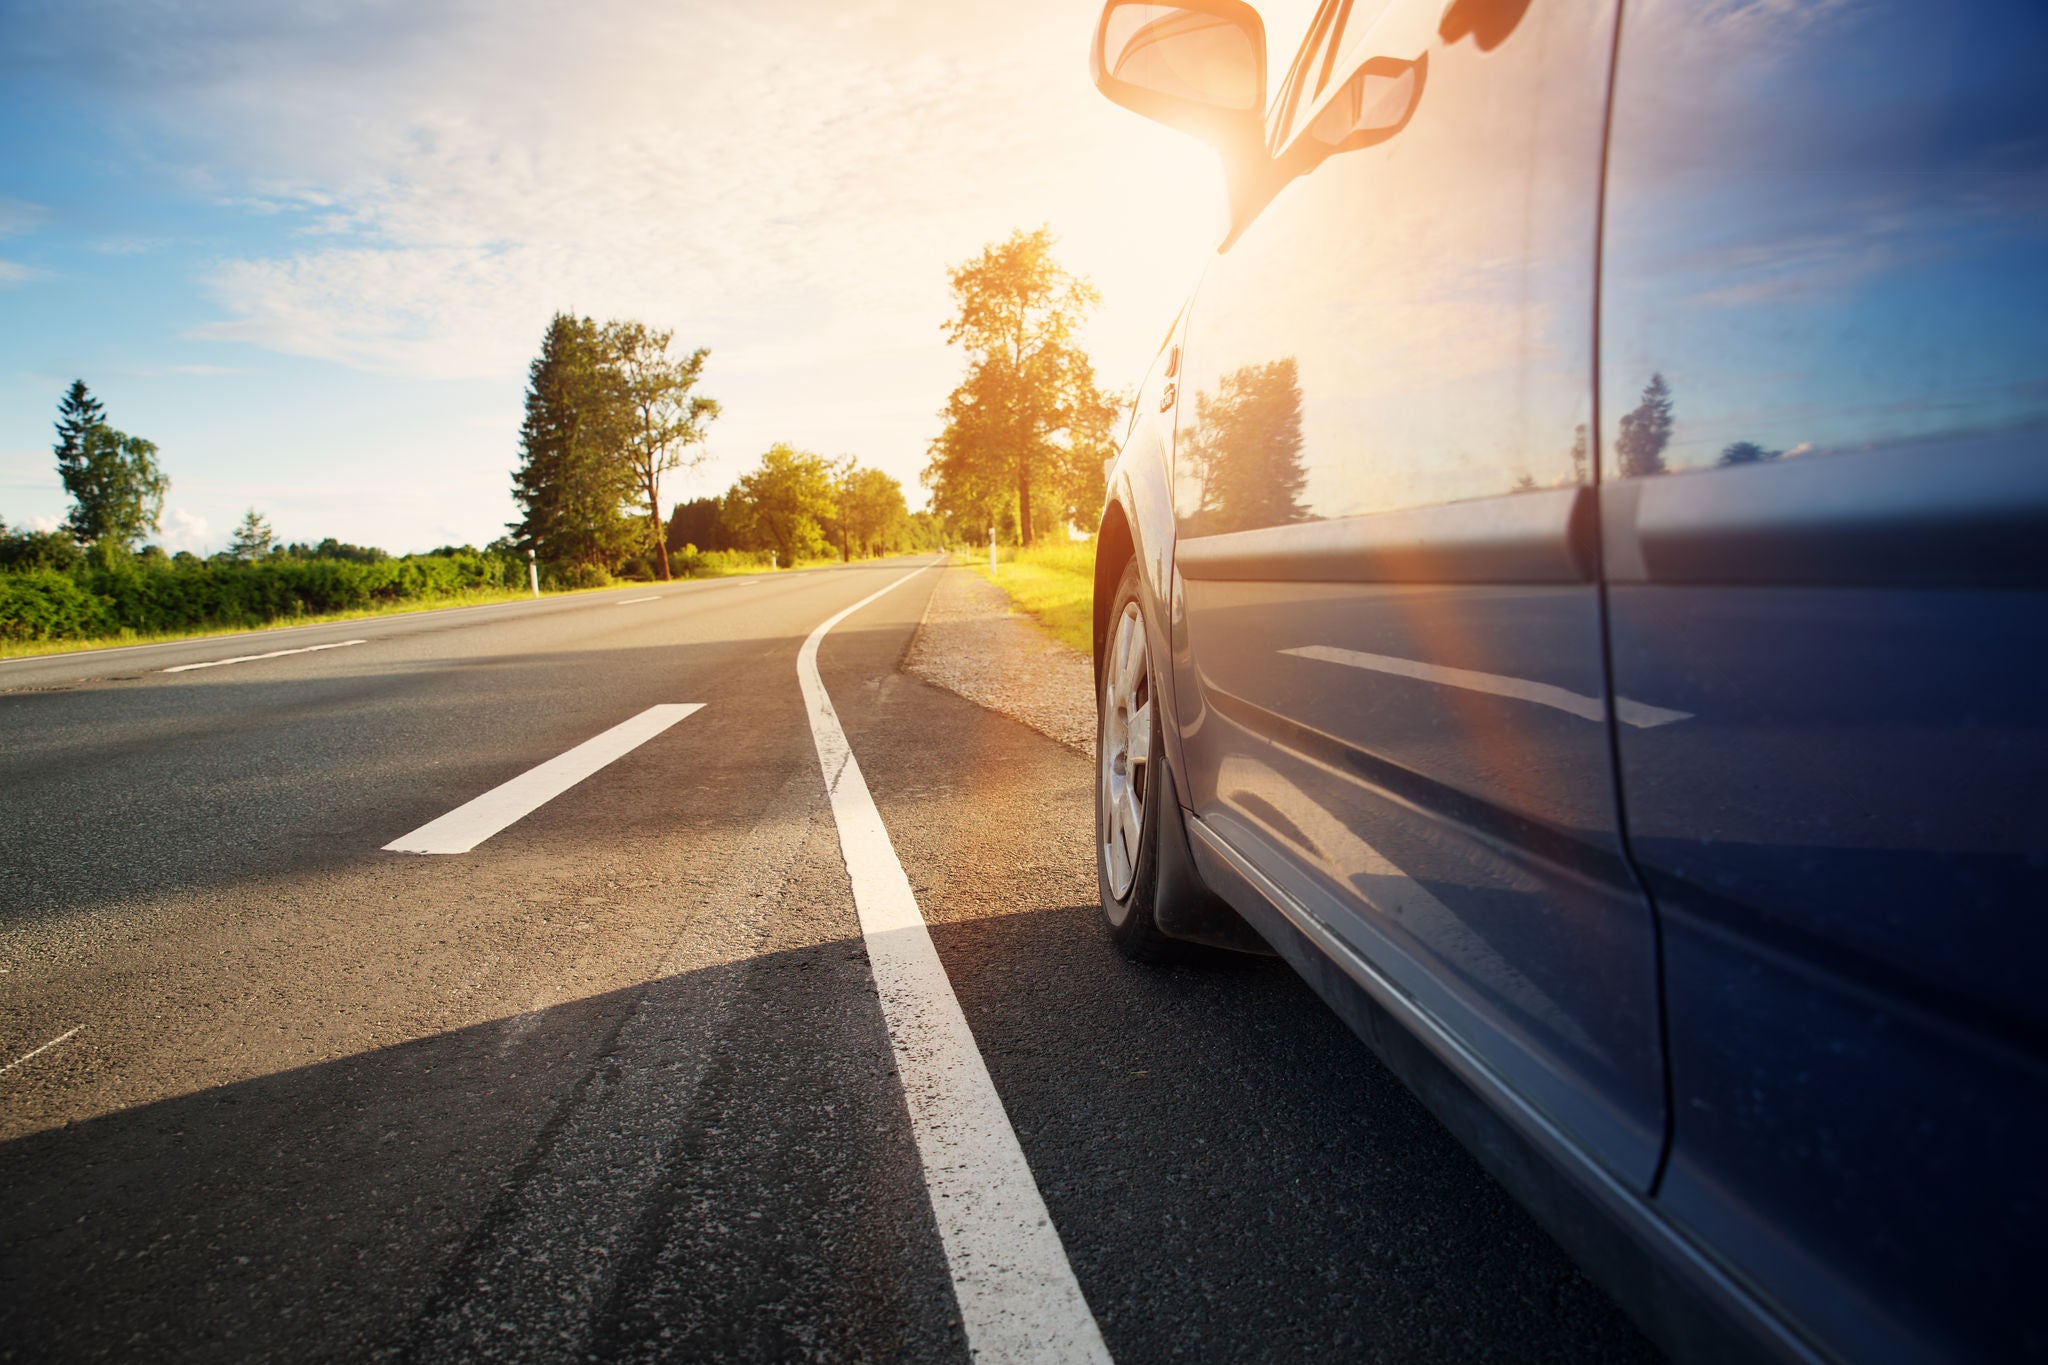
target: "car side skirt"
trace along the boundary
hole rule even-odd
[[[1227,901],[1304,979],[1423,1103],[1659,1345],[1681,1360],[1769,1359],[1815,1363],[1826,1359],[1776,1312],[1761,1293],[1732,1275],[1663,1219],[1649,1202],[1581,1153],[1548,1121],[1339,937],[1227,845],[1197,815],[1186,813],[1186,830],[1195,870],[1205,888]]]

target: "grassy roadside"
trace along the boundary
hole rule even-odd
[[[992,580],[1007,594],[1015,607],[1036,619],[1054,637],[1085,656],[1092,652],[1092,614],[1095,541],[1046,541],[1025,549],[1001,546],[998,551],[999,568]],[[969,563],[985,578],[991,577],[986,550],[968,554]]]

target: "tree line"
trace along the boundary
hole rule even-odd
[[[255,508],[246,513],[225,550],[206,559],[184,550],[172,555],[153,542],[169,487],[154,443],[112,427],[104,404],[78,379],[60,398],[53,451],[70,506],[61,527],[46,531],[0,525],[0,643],[105,639],[223,627],[251,627],[327,614],[500,595],[525,589],[526,565],[501,546],[483,552],[464,545],[401,557],[331,538],[283,544]]]
[[[665,520],[660,513],[664,477],[700,465],[706,426],[720,414],[718,402],[696,391],[709,351],[673,351],[673,333],[633,321],[605,321],[560,311],[550,321],[529,374],[513,493],[524,515],[509,526],[508,547],[533,554],[555,581],[577,586],[619,575],[667,578],[707,567],[703,556],[735,554],[786,565],[834,554],[848,559],[937,545],[937,531],[929,516],[910,514],[899,482],[882,471],[777,443],[724,494],[680,503]]]

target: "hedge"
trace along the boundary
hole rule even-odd
[[[65,573],[43,567],[0,571],[0,640],[92,639],[127,632],[163,633],[202,628],[245,628],[306,616],[348,611],[411,601],[427,602],[524,584],[525,563],[497,555],[462,553],[404,557],[370,564],[334,559],[274,559],[250,563],[144,560],[115,564],[82,562]]]

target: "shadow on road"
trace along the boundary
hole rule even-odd
[[[959,1348],[942,1266],[859,941],[839,939],[130,1110],[0,1145],[0,1359],[42,1360],[137,1354],[234,1359],[271,1355],[463,1355],[519,1268],[555,1253],[516,1211],[566,1168],[601,1172],[578,1199],[617,1206],[617,1238],[583,1321],[518,1323],[520,1333],[567,1333],[602,1359],[950,1356]],[[1089,906],[939,924],[933,932],[1092,1306],[1118,1359],[1202,1358],[1633,1359],[1651,1355],[1618,1314],[1281,963],[1224,960],[1158,971],[1120,962],[1101,939]],[[650,1087],[647,1107],[611,1115],[596,1165],[561,1150],[580,1113],[634,1067],[663,1076],[697,1056],[696,1079]],[[664,1011],[659,1050],[624,1027]],[[731,1003],[716,1019],[676,1007],[716,993]]]

